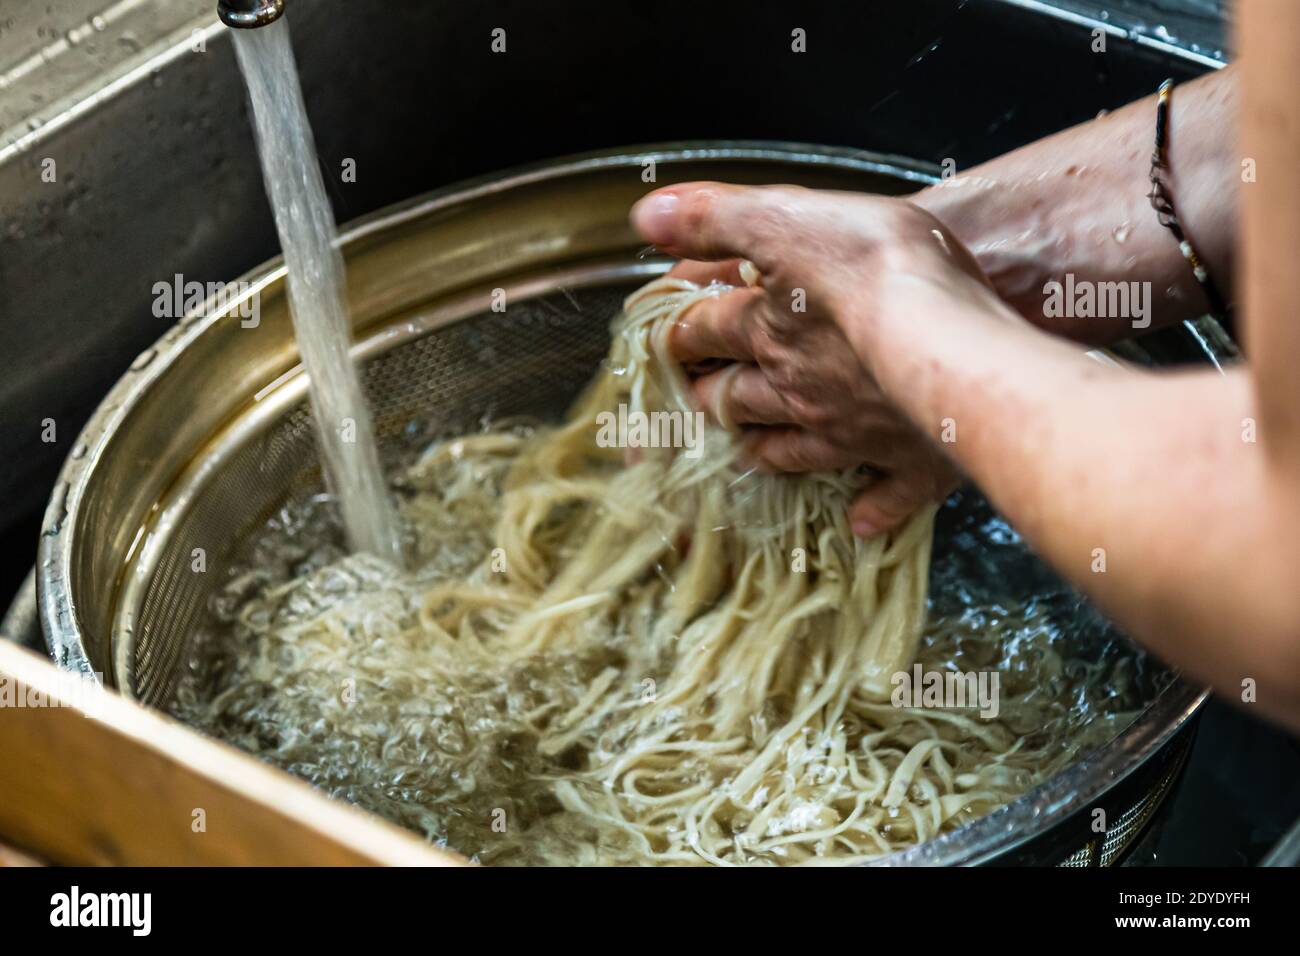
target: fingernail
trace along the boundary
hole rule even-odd
[[[645,198],[638,202],[632,210],[632,223],[645,239],[657,245],[666,245],[671,242],[675,217],[679,202],[679,197],[671,193],[660,193]]]
[[[863,519],[857,519],[852,524],[852,531],[855,536],[864,539],[873,537],[878,533],[878,529],[870,522]]]

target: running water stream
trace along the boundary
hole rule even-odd
[[[401,550],[394,508],[383,478],[372,422],[350,352],[351,328],[347,307],[344,262],[338,247],[336,226],[322,180],[285,19],[254,29],[230,30],[238,60],[249,91],[263,174],[287,268],[287,293],[294,329],[309,387],[321,458],[326,479],[337,498],[350,546],[401,565]]]

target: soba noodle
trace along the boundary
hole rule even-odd
[[[177,707],[185,718],[351,800],[490,863],[784,863],[857,861],[918,843],[1007,801],[1069,758],[1071,750],[1030,737],[1067,705],[1028,682],[1003,694],[1002,717],[984,720],[972,709],[920,709],[891,703],[891,677],[920,657],[927,666],[950,667],[937,646],[921,647],[934,512],[928,507],[895,532],[863,542],[850,533],[845,506],[865,479],[856,473],[783,476],[743,471],[735,437],[723,428],[705,427],[700,449],[644,448],[629,466],[625,449],[598,443],[600,412],[690,412],[685,375],[666,353],[667,331],[685,308],[725,289],[663,277],[628,297],[605,369],[559,428],[498,427],[433,446],[402,476],[404,521],[415,530],[421,570],[403,573],[366,554],[325,562],[296,551],[276,564],[269,550],[229,589],[219,610],[230,624],[209,696],[186,684]]]

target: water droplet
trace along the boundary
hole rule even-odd
[[[1121,244],[1125,242],[1130,234],[1132,229],[1131,224],[1126,222],[1112,230],[1112,237],[1116,242]]]

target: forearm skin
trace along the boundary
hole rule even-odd
[[[1300,730],[1300,527],[1295,488],[1279,481],[1246,423],[1256,416],[1253,389],[1246,371],[1149,372],[1115,369],[1093,362],[1076,347],[1016,322],[991,320],[985,308],[963,316],[957,306],[943,322],[913,323],[907,331],[909,346],[902,354],[879,340],[864,345],[873,353],[892,356],[875,370],[884,389],[926,433],[939,436],[945,418],[955,423],[956,441],[944,447],[1043,557],[1082,589],[1157,656],[1228,696],[1240,698],[1245,679],[1257,681],[1261,709]]]
[[[1026,319],[1045,330],[1087,343],[1106,343],[1135,333],[1125,318],[1049,317],[1043,313],[1048,281],[1064,282],[1067,271],[1079,282],[1149,281],[1151,329],[1204,314],[1209,304],[1171,233],[1159,223],[1148,199],[1150,162],[1154,143],[1156,107],[1154,95],[973,168],[914,196],[912,200],[938,217],[972,252],[1000,295]],[[1183,227],[1223,295],[1231,301],[1236,214],[1235,191],[1242,169],[1231,131],[1237,103],[1238,80],[1232,67],[1174,88],[1170,113],[1168,182]]]

